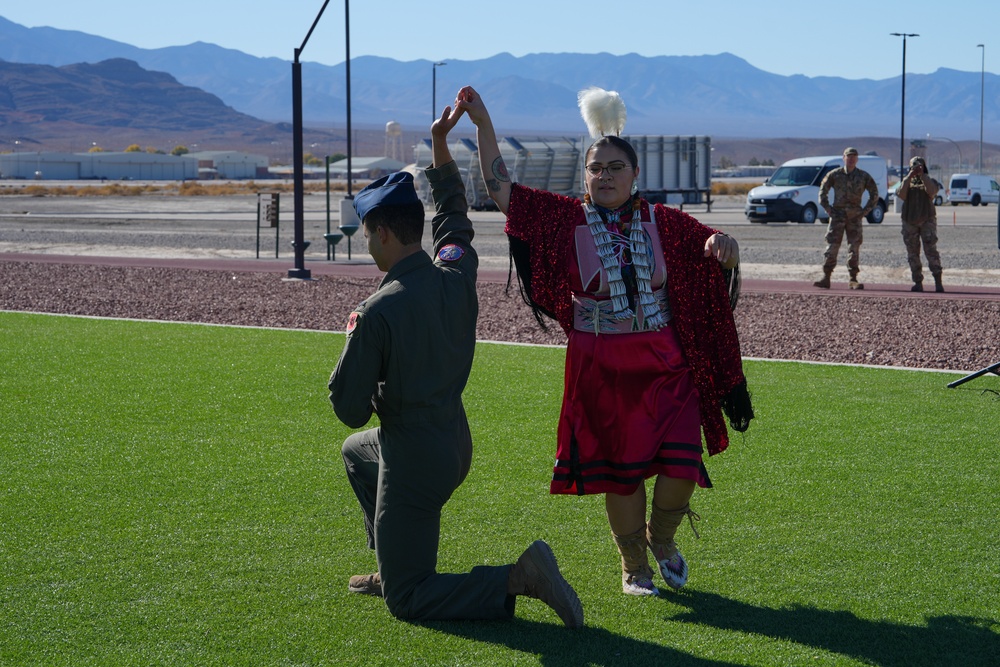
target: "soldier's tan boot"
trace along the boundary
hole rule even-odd
[[[859,282],[856,275],[850,277],[849,288],[853,290],[863,290],[865,285]]]
[[[831,272],[824,271],[824,276],[819,280],[814,282],[813,285],[818,288],[829,289],[831,285]]]
[[[373,574],[363,575],[355,575],[350,578],[348,590],[353,593],[370,595],[382,597],[383,593],[380,578],[380,574],[377,572]]]
[[[649,563],[647,549],[647,530],[645,526],[634,533],[623,536],[612,533],[615,542],[621,557],[622,571],[622,588],[624,593],[638,596],[655,595],[659,592],[652,581],[653,571]]]
[[[699,516],[691,510],[689,504],[677,510],[662,510],[654,502],[649,523],[647,525],[647,539],[652,553],[658,564],[660,574],[671,588],[678,589],[686,584],[688,577],[688,565],[678,549],[674,539],[677,529],[684,517],[688,517],[695,535],[699,537],[694,525],[694,520],[700,520]]]
[[[554,554],[548,544],[538,539],[527,548],[511,568],[508,576],[507,591],[509,595],[533,597],[542,601],[555,611],[567,627],[582,627],[584,623],[584,616],[581,602],[575,591],[560,573]]]

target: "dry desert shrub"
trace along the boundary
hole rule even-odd
[[[711,193],[716,196],[727,195],[746,195],[751,189],[760,185],[760,182],[744,182],[714,181],[711,186]]]

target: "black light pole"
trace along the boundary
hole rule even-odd
[[[899,36],[903,37],[902,61],[902,83],[901,106],[901,129],[900,152],[899,175],[901,179],[903,176],[904,163],[905,155],[904,151],[905,141],[905,91],[906,87],[905,83],[906,45],[906,37],[912,37],[919,36],[918,34],[908,33],[890,33],[891,36]]]
[[[436,71],[437,67],[446,65],[446,62],[434,62],[432,68],[432,110],[431,119],[432,123],[439,113],[436,106]]]
[[[352,150],[351,135],[352,131],[351,126],[351,86],[350,63],[349,15],[349,0],[345,0],[345,39],[346,57],[345,61],[346,87],[346,107],[347,157],[347,199],[353,199],[352,188]]]
[[[981,48],[982,52],[981,86],[981,108],[980,131],[979,156],[978,173],[983,174],[983,127],[984,105],[984,97],[985,89],[984,85],[985,65],[985,44],[978,44],[976,48]]]
[[[309,244],[304,238],[304,180],[303,147],[302,94],[301,64],[299,57],[330,0],[324,0],[323,5],[315,19],[300,47],[294,50],[294,57],[292,65],[293,125],[294,198],[294,239],[293,243],[295,266],[287,272],[290,279],[311,280],[311,271],[304,268],[304,253]]]
[[[339,228],[343,235],[347,237],[348,244],[347,249],[349,261],[351,257],[351,238],[361,225],[353,208],[352,179],[352,145],[350,67],[349,14],[349,1],[345,0],[346,70],[346,95],[347,169],[347,194],[341,202],[340,221]]]

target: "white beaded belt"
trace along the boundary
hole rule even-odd
[[[597,334],[620,334],[637,333],[651,330],[643,325],[641,314],[621,320],[615,317],[613,305],[611,300],[597,300],[573,294],[574,330]],[[670,315],[666,299],[666,289],[662,288],[653,292],[653,296],[660,304],[661,311],[665,313],[665,319],[669,321]]]

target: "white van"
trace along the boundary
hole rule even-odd
[[[819,204],[819,190],[823,179],[830,171],[843,166],[843,156],[820,156],[793,159],[782,164],[763,185],[753,188],[748,194],[744,213],[750,222],[789,221],[804,223],[813,223],[820,217],[825,222],[829,219],[826,212]],[[870,174],[878,186],[879,200],[876,206],[866,218],[872,224],[880,224],[884,219],[888,190],[888,172],[886,160],[880,156],[859,156],[857,167]],[[866,192],[861,205],[866,206],[869,198]],[[829,201],[833,201],[832,190]]]
[[[974,206],[985,205],[989,203],[1000,203],[1000,185],[988,176],[975,174],[953,174],[949,182],[949,201],[954,207],[961,203],[969,203]]]

